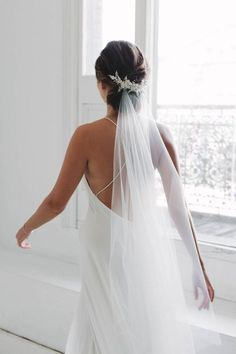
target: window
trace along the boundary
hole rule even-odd
[[[159,11],[158,50],[158,63],[157,116],[160,121],[170,125],[179,151],[183,183],[185,187],[186,197],[192,210],[213,214],[219,214],[227,216],[236,216],[236,74],[236,19],[234,15],[234,0],[219,1],[203,0],[196,1],[192,0],[160,0]]]
[[[133,42],[135,41],[135,0],[121,0],[117,1],[113,0],[85,0],[83,6],[83,21],[84,19],[83,28],[83,68],[82,70],[84,75],[94,75],[94,63],[100,52],[109,40],[127,40]]]

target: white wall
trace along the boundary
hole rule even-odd
[[[63,227],[67,208],[63,213],[50,222],[35,230],[30,237],[32,250],[24,250],[16,245],[15,233],[31,215],[50,191],[56,181],[64,156],[69,137],[75,127],[71,122],[76,122],[75,117],[66,116],[65,100],[68,83],[65,57],[67,53],[65,13],[70,0],[0,0],[0,270],[0,284],[5,288],[0,291],[0,327],[12,332],[56,348],[63,350],[73,311],[79,293],[78,240],[78,229]]]
[[[68,139],[63,135],[65,124],[63,113],[65,79],[64,62],[64,20],[65,0],[0,0],[0,7],[0,149],[0,213],[1,217],[0,230],[0,242],[9,247],[16,247],[15,235],[17,230],[35,210],[54,185],[62,163]],[[36,230],[31,239],[33,249],[29,252],[44,253],[51,255],[76,258],[75,247],[70,247],[68,243],[75,242],[76,230],[61,229],[61,215],[49,223]],[[22,249],[16,250],[22,253]]]

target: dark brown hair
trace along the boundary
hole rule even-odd
[[[95,63],[95,67],[96,77],[98,81],[102,81],[112,87],[111,88],[107,96],[107,104],[111,105],[114,109],[118,111],[122,93],[122,89],[119,93],[118,91],[119,87],[108,75],[115,75],[116,70],[121,79],[124,79],[125,75],[131,81],[139,83],[144,79],[146,79],[149,69],[147,61],[138,46],[127,41],[120,40],[118,41],[110,41],[106,46],[101,52]]]

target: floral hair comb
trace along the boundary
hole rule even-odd
[[[115,73],[115,77],[114,75],[108,75],[119,87],[118,93],[119,92],[123,89],[128,91],[129,92],[133,91],[134,92],[138,92],[143,90],[143,89],[146,85],[146,81],[144,80],[141,81],[141,83],[137,83],[128,79],[126,75],[123,81],[119,76],[117,70]]]

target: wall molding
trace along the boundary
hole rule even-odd
[[[62,153],[62,157],[65,153],[65,150],[74,131],[79,124],[79,120],[78,116],[79,110],[79,86],[78,82],[79,74],[79,27],[80,19],[79,0],[67,0],[64,3],[63,34],[63,98],[64,96],[63,104],[63,108]],[[77,216],[77,197],[78,191],[76,190],[69,201],[67,207],[61,215],[61,226],[64,228],[78,229]]]

